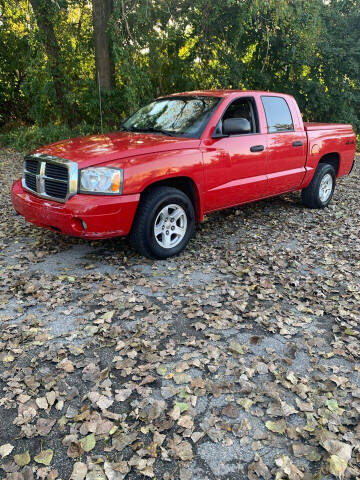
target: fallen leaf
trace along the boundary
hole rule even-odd
[[[47,392],[45,396],[46,396],[47,401],[50,406],[53,406],[55,402],[56,398],[56,393],[53,391],[49,391],[51,392]]]
[[[253,401],[247,398],[242,398],[239,403],[243,408],[247,413],[251,408],[252,404],[253,406]]]
[[[67,360],[69,359],[63,359],[59,364],[59,368],[60,368],[65,371],[65,372],[70,373],[74,371],[74,366],[71,361]]]
[[[193,421],[190,415],[182,415],[178,421],[178,425],[186,429],[192,429],[194,425],[193,422]]]
[[[265,424],[266,428],[275,433],[284,434],[285,431],[287,426],[285,421],[283,418],[282,420],[276,421],[267,421]]]
[[[26,452],[22,454],[18,454],[14,456],[14,460],[17,465],[21,467],[22,467],[30,463],[31,459],[30,456],[29,451],[26,451]]]
[[[138,433],[135,431],[136,432],[124,433],[120,433],[113,437],[112,444],[113,447],[120,452],[126,447],[131,444],[134,443],[137,438]]]
[[[235,406],[230,404],[228,405],[222,409],[222,414],[230,418],[234,419],[238,417],[240,412],[239,413],[239,409]]]
[[[39,408],[42,409],[46,410],[48,407],[49,406],[46,398],[45,397],[41,397],[36,399],[36,403]]]
[[[262,478],[265,480],[270,480],[271,476],[270,472],[268,468],[263,461],[259,456],[260,455],[255,455],[255,461],[249,465],[248,470],[248,476],[249,480],[257,480],[257,478]]]
[[[0,356],[0,360],[4,363],[10,363],[14,361],[15,359],[15,357],[13,355],[9,354],[3,354]]]
[[[173,378],[176,384],[180,384],[189,383],[191,382],[191,378],[189,374],[183,373],[176,373]]]
[[[344,459],[336,455],[331,455],[328,460],[328,471],[335,476],[342,478],[348,465],[348,462]]]
[[[190,443],[186,441],[183,441],[173,446],[172,449],[175,457],[179,458],[184,461],[188,461],[192,459],[193,455],[192,448]]]
[[[324,449],[331,454],[337,455],[347,461],[349,461],[351,457],[352,451],[352,446],[346,443],[333,439],[325,439],[320,442]]]
[[[92,433],[84,437],[80,440],[80,444],[82,448],[85,452],[89,452],[90,451],[95,447],[96,443],[96,441],[94,433]]]
[[[304,476],[303,472],[296,467],[291,461],[289,457],[285,455],[282,455],[281,457],[275,460],[276,465],[281,468],[281,471],[286,474],[289,480],[301,480]]]
[[[150,407],[149,411],[148,416],[149,421],[152,421],[160,417],[166,410],[166,405],[165,401],[161,400],[155,400]]]
[[[125,389],[117,391],[117,392],[115,396],[115,400],[118,402],[124,402],[132,393],[132,389]]]
[[[113,404],[114,400],[105,396],[106,395],[101,395],[99,399],[96,403],[100,410],[105,410],[107,409]]]
[[[235,353],[241,355],[245,354],[243,346],[236,341],[234,340],[232,340],[229,345],[229,350],[231,353]]]
[[[329,410],[333,412],[337,412],[339,409],[339,407],[336,399],[332,398],[326,401],[326,405]]]
[[[189,406],[187,403],[183,402],[175,402],[175,406],[179,408],[180,413],[182,413],[188,410]]]
[[[167,372],[167,366],[165,365],[160,365],[156,370],[159,375],[164,376]]]
[[[130,467],[129,467],[127,462],[126,461],[114,462],[105,461],[104,464],[104,468],[106,476],[108,480],[123,480],[130,471]]]
[[[53,450],[49,449],[45,450],[42,450],[39,454],[34,457],[34,460],[38,463],[43,464],[47,466],[50,465],[51,462],[53,457]]]
[[[8,443],[1,446],[0,447],[0,454],[2,458],[6,457],[7,456],[13,451],[14,447],[14,446]]]
[[[76,462],[74,465],[72,473],[70,479],[73,480],[84,480],[88,471],[88,468],[86,464],[82,462]]]

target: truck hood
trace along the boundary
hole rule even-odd
[[[159,134],[148,134],[124,132],[118,132],[100,135],[94,135],[70,139],[54,143],[43,147],[32,153],[48,154],[77,162],[80,168],[84,168],[116,160],[125,159],[122,163],[126,164],[126,160],[135,156],[173,150],[195,148],[199,147],[200,139],[177,137],[172,137]]]

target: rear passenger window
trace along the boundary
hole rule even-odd
[[[293,122],[290,110],[287,103],[284,99],[280,97],[264,96],[262,100],[266,116],[268,128],[269,133],[290,131],[294,130]]]

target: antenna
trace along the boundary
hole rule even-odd
[[[102,105],[101,90],[100,75],[98,70],[98,82],[99,100],[100,117],[101,127],[101,133],[103,133],[103,122]]]

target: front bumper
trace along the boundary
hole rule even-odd
[[[60,232],[67,235],[90,239],[102,239],[120,236],[125,236],[129,234],[140,198],[139,194],[117,196],[91,195],[79,194],[72,197],[64,204],[38,197],[23,189],[20,179],[12,186],[12,201],[15,211],[22,216],[29,222],[41,227]]]

